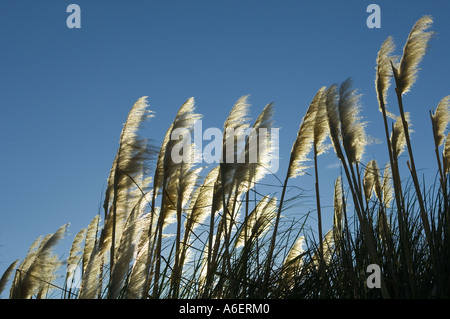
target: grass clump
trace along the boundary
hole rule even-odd
[[[392,36],[382,43],[376,59],[375,86],[379,108],[383,119],[385,138],[389,162],[380,164],[375,159],[362,163],[363,154],[370,141],[361,113],[360,96],[349,78],[338,84],[321,87],[313,98],[302,120],[292,147],[285,177],[278,185],[263,185],[263,179],[270,174],[268,164],[274,152],[272,144],[259,151],[256,163],[246,159],[253,153],[251,138],[244,133],[252,128],[257,132],[266,132],[273,127],[273,103],[267,104],[252,124],[248,118],[250,108],[247,95],[237,100],[224,123],[224,132],[231,130],[236,133],[231,137],[224,133],[221,153],[234,159],[211,167],[194,166],[195,144],[185,143],[180,150],[179,141],[170,137],[192,132],[194,123],[202,117],[195,112],[195,100],[190,98],[183,103],[168,129],[159,149],[139,134],[141,126],[153,117],[145,97],[140,98],[131,109],[119,139],[119,146],[108,177],[102,215],[96,215],[88,226],[75,236],[67,261],[61,260],[54,252],[55,245],[64,238],[67,226],[35,241],[23,261],[15,261],[0,279],[0,293],[11,279],[9,298],[46,298],[50,297],[90,299],[99,298],[119,299],[174,298],[427,298],[431,297],[448,298],[450,294],[450,223],[448,185],[450,162],[450,142],[446,130],[450,117],[450,98],[445,96],[430,114],[437,166],[437,178],[433,185],[421,184],[416,167],[410,135],[411,120],[402,99],[417,81],[419,64],[424,57],[432,32],[428,30],[434,20],[425,15],[413,26],[400,57],[394,56],[395,46]],[[331,230],[324,229],[318,159],[330,146],[340,162],[342,175],[336,176],[333,203],[334,212]],[[315,208],[304,212],[296,203],[304,198],[302,192],[292,192],[291,179],[300,178],[311,168],[314,172]],[[371,264],[378,264],[382,271],[381,289],[370,289],[366,283],[366,269]],[[399,115],[386,106],[391,82],[395,83]],[[408,155],[408,176],[401,176],[399,157],[405,151]],[[76,288],[72,279],[76,267],[80,269],[81,283]],[[59,270],[65,268],[63,287],[56,285]],[[289,218],[282,215],[288,208],[295,213]],[[174,161],[173,153],[186,160]],[[306,165],[309,156],[313,158],[311,166]],[[237,147],[240,140],[245,147]]]

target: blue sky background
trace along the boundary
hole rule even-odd
[[[399,55],[411,27],[422,15],[431,14],[435,20],[432,29],[437,33],[421,66],[418,80],[410,93],[404,97],[405,108],[410,111],[414,132],[412,139],[418,168],[429,177],[435,177],[436,166],[428,111],[449,93],[450,1],[367,1],[357,0],[335,1],[105,1],[61,0],[31,1],[1,0],[0,5],[0,155],[1,178],[0,189],[0,275],[14,259],[24,258],[30,245],[38,235],[55,232],[61,225],[71,222],[70,233],[64,244],[69,246],[74,235],[98,213],[107,177],[117,148],[120,131],[131,106],[140,96],[149,96],[150,107],[157,115],[148,124],[144,133],[158,145],[181,104],[189,97],[195,97],[198,112],[204,115],[203,127],[221,127],[234,103],[241,95],[249,94],[254,119],[268,102],[275,102],[275,123],[280,129],[280,168],[277,176],[284,178],[290,150],[302,118],[313,96],[320,87],[338,83],[351,76],[362,97],[363,115],[368,124],[367,133],[384,142],[384,133],[374,89],[375,59],[381,44],[389,35],[393,35]],[[323,206],[330,206],[334,180],[340,173],[334,152],[319,157],[322,199]],[[376,159],[382,168],[388,160],[385,143],[367,147],[364,160]],[[368,29],[366,8],[372,2],[381,6],[381,29]],[[66,7],[74,2],[81,7],[81,29],[68,29]],[[289,185],[303,187],[309,196],[314,195],[314,182],[309,176],[289,180]],[[314,207],[314,199],[305,199],[293,213],[302,214]],[[332,211],[325,207],[324,226],[330,226]],[[392,89],[388,102],[393,112],[398,113]]]

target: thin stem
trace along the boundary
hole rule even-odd
[[[118,158],[114,175],[113,188],[113,193],[112,216],[112,233],[111,237],[110,260],[110,275],[109,282],[111,283],[112,278],[112,274],[114,266],[115,258],[115,249],[116,227],[116,218],[117,204],[118,182],[119,169],[120,149],[119,151]],[[108,293],[108,297],[110,298],[110,290]]]
[[[390,138],[389,127],[388,127],[386,107],[384,102],[384,98],[381,91],[378,91],[378,95],[379,105],[382,112],[383,121],[384,123],[385,135],[387,143],[388,152],[394,187],[394,192],[397,208],[397,217],[399,225],[400,235],[400,240],[403,244],[404,250],[404,253],[400,255],[405,259],[405,264],[407,265],[409,282],[412,290],[414,281],[412,278],[413,271],[412,270],[412,263],[409,246],[409,242],[407,241],[406,234],[405,221],[404,206],[403,204],[400,177],[398,168],[397,157],[394,153]]]
[[[394,75],[397,86],[395,90],[396,92],[398,103],[399,108],[402,122],[410,161],[408,164],[416,191],[420,207],[422,221],[427,241],[430,248],[431,257],[434,265],[435,264],[434,253],[431,231],[430,226],[426,212],[423,199],[422,194],[419,183],[413,154],[411,144],[408,125],[404,112],[402,97],[402,95],[398,88],[398,80],[397,73],[393,65]]]
[[[354,170],[351,175],[346,161],[341,150],[337,152],[342,156],[338,156],[343,164],[344,169],[350,188],[357,215],[361,226],[362,232],[364,236],[366,246],[368,250],[371,261],[376,264],[380,265],[379,259],[376,251],[375,240],[373,236],[373,232],[371,227],[369,227],[366,217],[363,213],[360,201],[362,197],[358,195],[357,190],[353,184],[355,181]],[[389,298],[389,294],[386,287],[384,282],[384,278],[382,276],[381,281],[381,293],[384,299]],[[352,168],[351,164],[348,165]]]
[[[319,246],[319,252],[320,260],[324,259],[323,258],[323,239],[322,226],[321,207],[320,203],[319,182],[318,174],[317,155],[317,148],[315,142],[314,144],[314,157],[315,179],[316,196],[317,212],[318,224]]]
[[[156,262],[154,273],[153,297],[155,300],[158,296],[158,290],[159,286],[158,284],[160,273],[161,256],[162,242],[162,229],[164,224],[165,214],[165,210],[164,203],[166,195],[166,182],[163,183],[162,194],[161,207],[160,214],[158,220],[157,228],[155,231],[155,241],[157,235],[157,243],[154,254],[155,254]]]
[[[264,281],[264,289],[263,291],[266,296],[267,294],[268,287],[270,275],[270,270],[272,266],[272,262],[273,254],[275,246],[277,231],[278,231],[279,221],[281,214],[284,199],[286,191],[286,189],[289,177],[289,169],[283,185],[283,187],[279,205],[272,236],[270,245],[268,255],[266,262],[265,276]]]
[[[434,142],[435,144],[435,153],[437,161],[439,174],[440,174],[440,179],[441,189],[443,194],[444,202],[445,215],[448,221],[448,198],[446,183],[445,179],[442,165],[440,157],[440,156],[437,133],[437,128],[431,112],[430,110],[430,116],[432,124]]]

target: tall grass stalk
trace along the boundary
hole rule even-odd
[[[316,157],[323,150],[321,145],[326,137],[327,131],[324,101],[324,97],[325,87],[322,87],[316,94],[309,106],[299,128],[296,139],[292,147],[289,163],[282,189],[278,210],[273,229],[272,237],[266,262],[265,269],[265,280],[264,278],[265,291],[267,292],[270,274],[273,263],[273,257],[280,219],[286,192],[288,180],[304,174],[307,167],[304,164],[312,148],[314,148],[315,167],[317,163]],[[320,204],[318,188],[318,173],[316,169],[316,195],[317,203],[319,240],[322,244],[322,228],[320,210]]]
[[[427,241],[430,248],[430,252],[433,265],[436,265],[434,253],[434,248],[430,225],[423,199],[422,193],[419,182],[410,139],[408,123],[406,119],[403,103],[402,95],[410,90],[416,80],[418,71],[418,66],[422,59],[426,51],[428,43],[433,33],[427,30],[433,21],[430,16],[424,16],[416,22],[411,31],[403,49],[403,54],[397,69],[391,61],[391,65],[396,85],[395,90],[406,142],[409,158],[408,164],[416,191],[421,213],[421,217]]]

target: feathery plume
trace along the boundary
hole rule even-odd
[[[386,115],[392,118],[394,115],[386,110],[386,101],[388,90],[390,86],[391,82],[392,72],[391,62],[394,64],[398,57],[391,55],[395,48],[395,45],[392,37],[390,35],[383,43],[378,53],[376,61],[376,69],[375,84],[380,113],[382,111],[382,107],[385,107]]]
[[[80,288],[78,296],[79,299],[96,299],[99,295],[101,288],[102,273],[102,269],[104,261],[106,254],[99,251],[98,245],[96,245],[93,251],[85,270],[81,281]]]
[[[157,161],[155,171],[154,181],[153,196],[157,196],[158,192],[162,187],[164,175],[164,160],[167,147],[167,145],[169,142],[171,138],[171,134],[173,129],[173,123],[171,123],[171,124],[167,130],[165,136],[161,145],[160,150],[157,157]]]
[[[338,176],[335,182],[334,191],[334,206],[333,227],[333,231],[334,237],[335,242],[339,242],[343,233],[343,228],[344,208],[343,197],[341,176]]]
[[[17,265],[19,262],[19,260],[15,260],[5,271],[0,279],[0,295],[1,295],[5,287],[8,280],[15,270]]]
[[[78,264],[82,257],[80,254],[81,253],[83,248],[82,245],[84,239],[86,234],[87,230],[85,227],[78,232],[74,238],[69,254],[69,256],[67,260],[67,268],[66,279],[67,279],[71,278]]]
[[[79,295],[78,294],[79,299],[96,299],[100,290],[102,271],[104,260],[108,253],[108,249],[110,248],[112,239],[111,232],[112,234],[112,218],[108,215],[101,231],[99,239],[96,239],[99,226],[99,221],[100,217],[98,214],[91,222],[88,228],[84,253],[84,264],[83,275],[80,286]]]
[[[392,132],[391,133],[391,143],[393,151],[394,156],[399,156],[405,149],[406,143],[406,139],[403,127],[401,116],[398,116],[395,123],[394,123]],[[409,112],[405,112],[405,118],[408,123],[408,127],[411,127]],[[411,128],[409,131],[412,132]]]
[[[65,224],[58,229],[54,234],[50,234],[45,237],[36,253],[33,261],[29,268],[22,273],[20,285],[20,293],[18,298],[23,299],[29,299],[32,295],[36,293],[40,296],[48,289],[47,284],[48,282],[52,282],[56,277],[56,271],[62,264],[53,252],[53,250],[57,244],[65,235],[67,230],[68,224]]]
[[[140,238],[140,234],[143,230],[143,226],[147,226],[145,219],[140,217],[145,215],[144,210],[148,202],[148,198],[153,194],[148,193],[142,196],[130,214],[125,224],[123,232],[121,236],[113,269],[112,269],[109,287],[109,297],[114,299],[118,298],[130,269],[132,261],[136,254],[136,247]]]
[[[83,274],[85,271],[95,245],[96,243],[97,235],[99,227],[100,215],[96,215],[91,221],[88,226],[87,228],[83,253],[83,259],[82,268]]]
[[[323,153],[327,150],[328,146],[325,146],[324,143],[329,133],[329,129],[327,117],[326,102],[326,97],[325,93],[326,91],[326,87],[321,87],[318,92],[318,100],[317,109],[314,122],[314,139],[313,143],[315,144],[317,151],[317,156]]]
[[[269,130],[272,126],[273,122],[273,103],[271,103],[266,105],[256,120],[245,142],[245,145],[240,155],[235,174],[235,187],[239,194],[247,191],[252,188],[255,184],[263,178],[268,171],[273,155],[274,157],[275,145],[271,141]]]
[[[333,254],[334,248],[334,238],[333,229],[330,229],[326,234],[324,238],[323,244],[324,246],[322,254],[323,254],[323,257],[327,265],[330,262]]]
[[[174,139],[173,134],[177,135],[178,130],[183,130],[183,134],[191,131],[195,122],[202,117],[201,115],[194,113],[195,107],[193,98],[189,98],[180,108],[171,127],[170,139],[167,142],[164,153],[163,162],[163,174],[162,187],[166,189],[162,206],[164,213],[166,209],[172,210],[176,210],[175,206],[179,199],[183,207],[186,203],[198,175],[198,171],[192,171],[193,163],[191,156],[193,149],[193,144],[188,140],[184,141],[187,137],[183,135],[183,142],[181,147],[183,159],[179,162],[175,161],[172,155],[173,150],[179,147],[178,143],[182,143],[178,139]],[[171,196],[175,195],[180,198],[168,198],[169,194]]]
[[[144,244],[139,249],[134,263],[131,270],[130,277],[128,281],[125,298],[128,299],[142,299],[146,297],[146,293],[144,290],[146,286],[146,279],[149,266],[148,263],[149,246],[150,242],[148,236],[145,236],[146,240]],[[148,222],[151,218],[147,218]]]
[[[248,128],[249,126],[247,122],[248,120],[248,115],[250,104],[249,106],[248,101],[249,95],[245,95],[238,99],[229,113],[228,117],[224,123],[224,130],[232,128],[236,129],[237,128]]]
[[[292,146],[291,155],[288,171],[288,178],[294,178],[298,176],[303,175],[308,167],[303,164],[304,162],[308,161],[307,155],[309,154],[313,146],[317,111],[322,100],[322,96],[325,88],[321,88],[314,97],[308,108],[298,131],[296,140]],[[323,135],[322,126],[317,129],[318,134],[317,138],[321,140]],[[321,122],[320,125],[324,125]]]
[[[28,250],[27,254],[24,259],[17,268],[13,282],[10,291],[10,298],[18,298],[21,293],[21,283],[23,275],[29,268],[33,262],[39,249],[40,244],[44,240],[43,236],[38,236],[34,241]]]
[[[338,109],[338,85],[333,83],[326,91],[326,104],[327,116],[329,128],[330,138],[332,142],[333,147],[337,156],[341,161],[344,160],[342,149],[340,144],[341,136],[341,126]]]
[[[437,143],[438,147],[443,144],[445,139],[445,131],[450,121],[450,95],[443,98],[439,103],[434,114],[431,115],[433,127],[436,133]]]
[[[197,188],[199,181],[201,171],[205,168],[201,167],[196,168],[188,170],[183,170],[180,179],[179,187],[178,191],[180,195],[181,207],[183,208],[187,207],[191,200],[194,192]]]
[[[301,237],[298,237],[294,244],[289,251],[284,261],[284,263],[285,265],[293,260],[297,257],[301,255],[305,250],[303,246],[304,246],[305,242],[305,237],[303,236],[299,236]]]
[[[292,287],[294,283],[292,279],[299,271],[303,264],[303,258],[302,254],[306,251],[304,249],[305,239],[303,235],[297,238],[294,244],[289,251],[283,263],[283,279],[288,286]]]
[[[427,50],[429,41],[435,32],[427,31],[433,22],[432,16],[427,15],[420,18],[415,24],[410,32],[403,50],[403,54],[399,64],[398,68],[394,68],[394,75],[396,76],[397,88],[400,94],[407,93],[413,85],[417,78],[418,68],[419,63],[421,62]]]
[[[380,172],[380,170],[376,161],[374,161],[372,169],[372,173],[374,176],[374,190],[377,197],[380,201],[381,203],[383,199],[383,190],[381,177]]]
[[[330,229],[326,234],[324,237],[322,245],[322,250],[323,260],[326,266],[330,263],[333,254],[334,248],[334,234],[333,229]],[[312,257],[312,265],[316,267],[316,269],[319,269],[320,261],[320,257],[319,250],[318,248],[316,252]]]
[[[360,161],[363,155],[368,140],[364,129],[365,127],[365,123],[360,122],[361,117],[359,117],[360,109],[360,95],[356,94],[357,90],[352,88],[352,81],[350,77],[340,84],[339,93],[338,109],[341,126],[342,144],[350,162],[351,163],[355,163]]]
[[[448,133],[446,139],[443,152],[443,157],[444,173],[446,174],[450,172],[450,133]]]
[[[190,140],[190,135],[184,133],[190,133],[196,121],[202,118],[200,114],[195,113],[195,100],[191,97],[181,106],[172,124],[172,128],[170,136],[170,140],[167,141],[166,148],[163,160],[163,178],[162,187],[166,189],[162,205],[163,214],[166,215],[166,210],[173,211],[178,211],[177,204],[184,208],[187,204],[194,186],[198,179],[199,169],[193,169],[193,153],[194,145]],[[174,138],[173,134],[178,135],[179,130],[182,130],[183,138],[183,142],[180,149],[178,144],[182,142]],[[173,157],[174,150],[182,151],[182,160],[178,162]],[[184,141],[185,137],[188,140]]]
[[[34,260],[39,249],[39,247],[43,240],[43,236],[38,236],[35,240],[30,247],[26,256],[19,266],[18,267],[19,270],[26,271],[30,267]]]
[[[184,140],[185,135],[183,135],[183,142],[187,142],[182,144],[182,153],[183,160],[179,162],[174,161],[172,152],[176,145],[180,143],[179,139],[175,139],[175,137],[179,137],[177,133],[181,132],[181,134],[188,133],[193,129],[195,122],[201,118],[200,114],[195,113],[195,102],[193,96],[185,101],[178,111],[171,127],[170,139],[167,142],[166,149],[164,154],[163,163],[164,178],[163,183],[174,174],[175,171],[178,170],[181,165],[186,164],[192,166],[193,146],[189,140],[185,141]],[[165,138],[167,138],[167,134]]]
[[[379,176],[378,172],[378,168],[376,160],[373,159],[367,163],[366,168],[364,173],[363,184],[364,193],[366,198],[367,203],[368,202],[372,196],[372,193],[375,188],[375,192],[377,192],[377,189],[376,184],[378,180]]]
[[[237,141],[242,140],[243,136],[250,126],[248,123],[248,114],[250,105],[248,102],[248,95],[240,97],[231,110],[224,124],[224,131],[222,151],[222,158],[220,166],[220,176],[222,193],[227,197],[231,195],[234,187],[234,178],[238,166],[234,164],[238,162],[239,155],[236,145]]]
[[[141,230],[139,237],[138,243],[135,249],[136,255],[129,275],[125,297],[127,299],[143,299],[146,297],[148,286],[148,275],[150,267],[150,260],[149,256],[151,252],[150,247],[156,231],[156,225],[149,226],[152,221],[159,212],[159,207],[152,212],[147,213],[140,217],[140,223],[139,227]]]
[[[184,226],[185,229],[179,259],[180,272],[184,266],[191,236],[196,228],[206,219],[211,212],[211,205],[213,198],[214,190],[214,186],[219,174],[219,166],[217,166],[209,171],[204,180],[201,186],[196,188],[193,194],[185,221]]]
[[[357,90],[351,88],[352,84],[351,78],[347,78],[339,87],[339,91],[337,84],[334,84],[327,89],[326,94],[326,105],[329,129],[330,137],[336,154],[341,161],[345,160],[341,146],[341,142],[350,164],[355,163],[360,161],[364,153],[365,147],[369,140],[365,132],[365,123],[361,122],[360,111],[360,95],[356,94]]]
[[[338,177],[335,182],[334,193],[334,209],[333,226],[334,232],[340,234],[342,231],[342,224],[343,214],[342,185],[341,176],[338,176]]]
[[[157,229],[155,240],[156,246],[155,254],[157,255],[154,272],[155,274],[153,292],[154,298],[158,294],[161,260],[160,256],[162,247],[163,231],[165,227],[171,220],[173,216],[176,216],[177,225],[176,242],[176,255],[175,267],[177,267],[181,241],[181,221],[183,205],[190,196],[191,187],[198,177],[198,170],[192,171],[194,160],[194,145],[190,139],[190,134],[196,121],[200,119],[201,115],[194,113],[195,107],[195,99],[191,97],[185,101],[179,109],[177,113],[171,129],[170,138],[167,144],[163,160],[163,175],[162,188],[163,192],[162,196],[161,209],[158,220]]]
[[[143,96],[132,107],[128,114],[127,119],[122,130],[119,141],[119,147],[109,175],[108,180],[104,204],[105,216],[105,226],[102,232],[101,241],[102,251],[109,247],[111,251],[110,256],[110,272],[114,267],[115,255],[123,228],[129,214],[139,199],[148,187],[149,179],[145,177],[147,173],[149,162],[153,157],[155,152],[152,145],[145,139],[140,137],[138,133],[139,130],[147,119],[154,117],[154,114],[148,109],[147,97]]]
[[[276,197],[269,198],[268,196],[264,196],[258,203],[252,211],[248,216],[247,220],[245,220],[236,238],[235,247],[240,247],[245,245],[245,239],[249,242],[264,235],[264,233],[269,229],[268,225],[269,226],[276,213]]]
[[[390,204],[394,197],[394,190],[392,184],[392,174],[390,166],[390,163],[386,163],[384,170],[382,186],[382,192],[383,202],[385,206],[386,207],[390,207]]]
[[[191,232],[200,224],[207,218],[211,211],[210,207],[212,200],[214,192],[214,183],[217,179],[219,174],[219,166],[216,166],[208,173],[204,180],[202,185],[195,190],[194,199],[191,203],[189,211],[186,218],[185,225],[185,234],[187,235]]]
[[[236,193],[236,188],[235,177],[238,167],[237,162],[240,155],[236,146],[237,141],[242,141],[243,136],[250,126],[247,118],[249,110],[248,94],[239,98],[230,111],[227,118],[224,123],[224,132],[222,144],[222,154],[218,177],[215,183],[214,192],[211,209],[210,228],[208,251],[208,271],[207,278],[211,278],[212,267],[218,252],[219,242],[225,235],[225,241],[228,243],[231,231],[227,229],[229,222],[233,221],[234,215],[233,206],[229,212],[228,203],[233,203],[232,198],[237,202]],[[224,212],[218,226],[218,231],[216,236],[213,235],[214,217],[221,207]],[[215,237],[216,243],[212,244],[213,237]],[[226,249],[230,248],[226,243]],[[245,174],[240,175],[245,176]]]
[[[121,189],[127,189],[135,186],[133,180],[129,177],[133,177],[136,174],[142,173],[142,169],[145,168],[144,162],[150,159],[150,152],[154,150],[148,143],[148,141],[139,137],[138,131],[147,119],[154,117],[154,113],[147,109],[147,97],[141,97],[133,106],[130,110],[120,136],[119,143],[119,147],[109,175],[104,203],[105,214],[108,213],[114,194],[114,187],[118,188],[120,183]],[[120,191],[116,189],[117,194]]]

